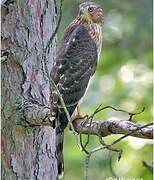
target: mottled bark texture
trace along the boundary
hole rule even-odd
[[[28,109],[28,116],[38,116],[33,119],[39,124],[44,121],[49,113],[49,89],[48,79],[45,72],[44,63],[42,59],[43,51],[56,26],[56,9],[55,0],[3,0],[2,3],[2,69],[2,136],[1,140],[2,142],[2,171],[1,178],[7,180],[13,180],[17,179],[24,180],[26,179],[33,180],[37,179],[42,180],[55,180],[57,176],[57,164],[55,154],[55,131],[49,126],[29,126],[28,117],[25,115]],[[52,66],[53,59],[55,56],[55,39],[54,39],[50,48],[46,54],[47,60],[47,64],[50,73]],[[30,124],[36,124],[33,120]]]
[[[153,139],[153,131],[154,127],[151,123],[151,125],[146,125],[136,124],[130,121],[126,120],[115,120],[97,121],[91,121],[85,118],[86,119],[79,119],[73,123],[74,127],[74,128],[78,133],[85,134],[95,135],[103,137],[114,134],[118,134],[129,135],[135,137],[147,139]]]

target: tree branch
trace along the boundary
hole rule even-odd
[[[152,123],[144,125],[142,124],[137,124],[127,120],[114,120],[98,121],[94,121],[93,119],[92,123],[87,117],[82,119],[77,119],[73,121],[73,125],[76,132],[82,134],[87,134],[100,136],[101,135],[103,137],[114,134],[121,134],[125,135],[130,134],[130,136],[139,137],[137,138],[152,139],[153,137],[153,132],[154,128]],[[35,125],[48,125],[46,124],[50,123],[49,116],[50,118],[50,108],[48,107],[40,106],[37,104],[33,104],[26,106],[27,105],[22,105],[25,107],[20,107],[24,110],[24,114],[29,122],[34,124]],[[91,123],[91,127],[90,125]]]
[[[90,122],[90,120],[86,118],[84,119],[78,119],[74,121],[73,122],[74,128],[78,133],[85,134],[95,135],[100,136],[100,135],[103,137],[114,134],[121,134],[126,135],[130,133],[130,136],[139,137],[137,138],[152,139],[153,137],[153,124],[151,123],[146,125],[136,124],[127,120],[114,120],[98,121],[94,121]],[[91,122],[91,127],[90,125]]]

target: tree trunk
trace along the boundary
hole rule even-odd
[[[28,105],[31,109],[31,112],[28,108],[29,117],[38,116],[41,120],[43,111],[46,116],[46,110],[49,110],[48,107],[41,109],[44,106],[49,106],[49,84],[47,76],[45,72],[44,63],[42,59],[43,51],[55,28],[56,24],[56,6],[54,0],[7,0],[3,0],[2,3],[2,77],[2,135],[1,139],[2,145],[2,179],[9,180],[21,179],[22,180],[28,179],[33,180],[37,179],[42,180],[53,180],[57,179],[57,163],[55,153],[55,130],[49,126],[29,126],[29,120],[27,115],[26,117],[24,108]],[[47,65],[50,72],[55,54],[55,49],[56,43],[54,39],[50,48],[46,54],[47,60]],[[39,111],[42,114],[39,116]]]

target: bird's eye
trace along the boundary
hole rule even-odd
[[[89,7],[88,10],[89,12],[93,12],[94,11],[94,7]]]

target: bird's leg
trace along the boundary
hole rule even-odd
[[[80,119],[83,119],[89,116],[87,115],[83,115],[80,110],[79,103],[76,108],[75,114],[71,117],[71,119],[72,121]]]

